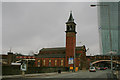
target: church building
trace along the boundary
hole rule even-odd
[[[66,47],[62,47],[48,48],[42,48],[39,52],[38,56],[36,58],[36,62],[35,60],[36,66],[37,67],[43,67],[50,68],[54,68],[54,70],[59,69],[57,68],[61,69],[72,70],[76,68],[79,69],[86,69],[86,49],[85,45],[81,46],[76,46],[76,33],[77,35],[76,28],[76,23],[74,21],[72,14],[72,12],[70,12],[70,15],[68,21],[66,23]]]

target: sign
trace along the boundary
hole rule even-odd
[[[74,69],[72,68],[74,67],[70,67],[70,70]]]
[[[11,63],[11,65],[21,65],[21,63]]]
[[[21,69],[22,71],[26,71],[26,64],[24,63],[21,65]]]
[[[76,66],[75,71],[78,71],[78,67],[77,68]]]
[[[69,60],[68,64],[73,64],[73,58],[69,58]]]

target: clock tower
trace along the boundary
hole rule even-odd
[[[66,23],[66,32],[65,30],[66,34],[66,67],[74,67],[75,65],[75,55],[76,41],[76,32],[77,34],[76,29],[76,23],[74,21],[72,14],[72,12],[70,12],[70,15],[68,21]]]

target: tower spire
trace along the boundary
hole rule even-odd
[[[68,22],[74,22],[73,16],[72,15],[72,11],[70,11],[70,16],[68,20]]]

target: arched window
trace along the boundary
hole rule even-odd
[[[70,32],[72,29],[72,25],[70,25]]]
[[[45,66],[45,58],[43,61],[43,66]]]
[[[55,60],[55,66],[57,66],[57,60]]]
[[[63,66],[63,58],[61,61],[61,66]]]
[[[40,67],[40,60],[38,60],[38,67]]]
[[[67,25],[67,30],[69,30],[69,25]]]
[[[51,59],[49,59],[49,66],[51,66]]]

